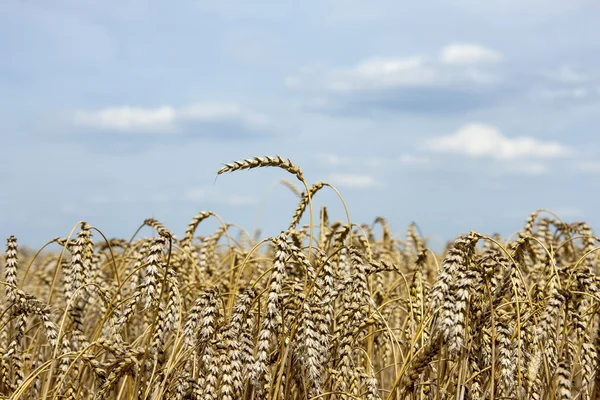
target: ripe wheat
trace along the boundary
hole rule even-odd
[[[333,189],[326,181],[307,186],[302,170],[291,161],[278,156],[247,159],[226,164],[217,173],[267,167],[281,168],[304,183],[305,193],[284,181],[299,197],[298,205],[290,204],[290,223],[283,222],[280,235],[260,241],[228,224],[210,210],[196,214],[180,238],[154,218],[143,221],[152,237],[104,240],[87,222],[81,223],[76,234],[50,241],[57,248],[36,253],[19,248],[16,237],[8,237],[3,263],[4,283],[0,329],[0,397],[7,399],[212,399],[219,400],[286,399],[338,400],[345,399],[591,399],[600,398],[599,349],[600,341],[600,267],[596,251],[598,240],[590,226],[583,222],[567,223],[542,210],[532,213],[518,234],[508,239],[471,231],[452,240],[440,254],[434,254],[413,223],[402,238],[393,234],[387,220],[379,217],[369,226],[329,220],[327,207],[322,208],[313,225],[300,225],[316,192]],[[202,237],[196,233],[203,221],[211,217],[222,222],[218,229]]]

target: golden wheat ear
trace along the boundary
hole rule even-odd
[[[233,172],[233,171],[267,167],[275,167],[283,169],[296,176],[299,181],[304,181],[302,170],[294,164],[290,159],[285,160],[279,155],[275,157],[266,156],[262,157],[255,157],[251,159],[246,159],[239,161],[235,161],[229,164],[225,164],[217,173],[217,176],[227,172]]]

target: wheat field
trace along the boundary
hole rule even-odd
[[[290,206],[290,218],[276,237],[256,239],[208,210],[195,215],[182,236],[152,218],[142,222],[154,234],[123,239],[106,238],[101,230],[84,221],[68,236],[54,238],[39,252],[20,250],[15,236],[8,237],[3,263],[4,283],[0,329],[0,396],[5,399],[320,399],[325,400],[358,399],[599,399],[598,349],[600,339],[599,276],[596,236],[585,222],[565,223],[548,211],[532,212],[519,232],[507,238],[470,231],[449,241],[443,252],[434,253],[412,223],[400,236],[392,233],[384,217],[364,225],[329,220],[326,206],[313,211],[312,200],[322,190],[336,190],[327,183],[308,184],[299,166],[281,157],[258,157],[226,164],[217,174],[257,168],[280,168],[301,184],[285,183],[298,194],[299,204]],[[207,219],[219,220],[220,228],[206,236],[196,235],[197,226]]]

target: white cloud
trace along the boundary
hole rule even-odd
[[[285,85],[291,88],[311,88],[322,89],[335,93],[343,93],[370,90],[406,87],[425,87],[446,86],[456,84],[493,84],[498,82],[500,78],[497,74],[482,70],[475,64],[496,62],[502,59],[502,55],[493,50],[477,45],[454,44],[443,48],[440,61],[420,55],[405,57],[374,57],[362,60],[355,65],[344,68],[333,68],[322,65],[313,65],[302,68],[295,74],[285,78]]]
[[[339,173],[330,175],[328,181],[332,183],[334,186],[355,189],[367,189],[376,187],[382,185],[372,175],[361,173]]]
[[[166,128],[171,128],[176,116],[175,110],[169,106],[164,106],[156,108],[142,108],[126,106],[106,108],[96,111],[76,111],[73,116],[73,121],[79,125],[92,126],[99,128],[125,131],[137,129],[148,130],[163,130]]]
[[[423,57],[411,57],[409,58],[376,58],[367,60],[360,63],[355,67],[349,71],[349,74],[376,85],[390,86],[413,85],[424,85],[433,83],[436,78],[436,73],[431,67],[427,65]]]
[[[223,103],[224,104],[204,103],[199,103],[181,109],[179,113],[181,120],[208,122],[234,120],[238,120],[242,122],[248,127],[260,128],[268,126],[270,123],[269,119],[264,115],[242,109],[239,105]]]
[[[440,59],[442,63],[450,65],[471,65],[485,63],[496,63],[503,60],[502,54],[494,50],[477,44],[461,43],[448,44],[443,48],[440,54]]]
[[[433,84],[440,78],[434,68],[426,64],[425,59],[421,57],[413,57],[411,58],[374,58],[365,60],[353,67],[345,69],[340,69],[329,72],[329,75],[324,83],[326,89],[335,92],[342,92],[366,89],[373,89],[389,87],[410,86],[420,86]]]
[[[559,143],[542,141],[529,137],[510,138],[505,136],[495,127],[488,125],[473,123],[462,127],[452,135],[440,137],[426,141],[425,146],[426,150],[442,153],[460,154],[472,157],[484,157],[500,159],[533,158],[554,158],[563,156],[569,153],[569,149]]]
[[[99,110],[89,111],[75,111],[72,115],[72,120],[75,124],[95,128],[125,132],[173,132],[179,130],[184,124],[195,123],[205,123],[236,122],[249,129],[268,129],[271,125],[269,118],[264,115],[244,109],[235,103],[197,103],[188,106],[177,108],[170,106],[163,106],[155,108],[146,108],[126,106],[110,107]]]

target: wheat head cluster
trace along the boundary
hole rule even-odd
[[[69,236],[54,238],[37,253],[19,248],[15,236],[8,237],[3,263],[4,285],[0,323],[0,396],[4,399],[196,399],[200,400],[303,399],[342,400],[351,399],[600,399],[597,349],[600,343],[599,278],[596,236],[585,222],[566,223],[546,210],[532,213],[520,231],[507,238],[471,231],[450,241],[442,252],[433,253],[413,223],[400,235],[393,235],[386,220],[378,217],[372,224],[357,225],[346,221],[330,221],[326,206],[313,211],[312,200],[322,190],[336,190],[326,182],[308,185],[299,166],[282,157],[257,157],[226,164],[217,174],[263,167],[282,168],[300,181],[303,191],[286,181],[300,199],[290,221],[277,236],[259,240],[210,211],[199,212],[180,237],[153,218],[143,222],[149,237],[136,234],[130,239],[111,239],[86,222],[80,222]],[[221,227],[206,236],[195,234],[199,224],[212,217]]]

